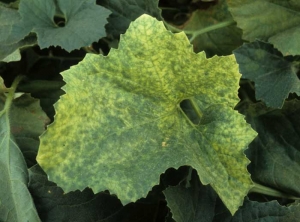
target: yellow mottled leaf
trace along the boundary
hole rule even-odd
[[[118,50],[112,49],[108,56],[96,55],[87,55],[84,60],[77,65],[62,73],[66,85],[64,89],[66,93],[56,105],[55,121],[42,136],[38,157],[38,161],[50,178],[66,191],[90,187],[96,192],[107,189],[118,196],[124,204],[145,196],[154,185],[158,184],[160,174],[170,167],[177,168],[183,165],[189,165],[197,170],[202,183],[212,185],[231,212],[234,213],[241,204],[244,197],[252,186],[252,182],[246,168],[248,161],[243,152],[256,134],[244,120],[243,116],[232,109],[238,101],[237,91],[240,76],[234,56],[214,57],[207,59],[204,52],[196,54],[184,33],[173,34],[165,29],[164,24],[147,15],[143,15],[132,23],[126,33],[122,35]],[[179,105],[184,100],[190,100],[195,106],[195,111],[200,118],[200,123],[193,123]]]

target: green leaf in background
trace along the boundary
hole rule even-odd
[[[253,41],[259,39],[271,42],[277,48],[281,51],[283,55],[300,55],[300,46],[299,42],[300,36],[300,1],[296,0],[262,0],[258,1],[248,0],[227,0],[230,12],[232,13],[233,18],[237,21],[237,25],[243,30],[243,38],[249,41]]]
[[[205,186],[200,183],[198,176],[194,171],[193,173],[189,188],[183,185],[172,186],[168,188],[163,192],[166,197],[167,203],[169,208],[171,209],[172,217],[176,222],[208,222],[213,220],[217,196],[216,192],[212,189],[209,185]]]
[[[122,207],[122,205],[116,197],[103,192],[102,193],[94,194],[91,189],[88,188],[82,191],[76,191],[65,194],[62,189],[52,182],[48,181],[47,176],[37,164],[36,166],[29,168],[29,178],[30,176],[29,188],[36,204],[36,206],[42,221],[45,222],[74,221],[78,222],[97,221],[101,221],[117,213]]]
[[[45,129],[47,123],[51,122],[50,121],[46,114],[41,109],[39,100],[32,98],[29,94],[25,94],[20,97],[15,99],[14,100],[11,106],[10,113],[10,118],[11,132],[15,139],[19,147],[23,154],[28,166],[33,166],[36,162],[36,155],[38,150],[39,144],[39,137]],[[0,101],[0,109],[3,109],[4,105],[4,101]]]
[[[159,10],[158,5],[158,0],[103,0],[99,2],[99,3],[113,12],[109,17],[108,20],[109,23],[106,26],[106,30],[108,34],[114,36],[112,37],[119,38],[120,34],[124,34],[128,27],[130,23],[143,14],[148,14],[158,19],[158,20],[162,20],[160,8]]]
[[[26,26],[22,20],[20,15],[18,11],[15,9],[5,7],[1,5],[0,6],[0,22],[1,20],[0,27],[0,45],[10,45],[18,42],[24,38],[31,31],[29,26]]]
[[[245,103],[243,107],[239,111],[246,115],[247,120],[258,133],[258,137],[250,144],[247,153],[251,161],[249,168],[252,177],[255,181],[282,191],[286,193],[300,197],[300,121],[299,117],[300,113],[300,100],[290,100],[292,101],[287,101],[281,109],[268,109],[261,103]]]
[[[247,198],[245,198],[244,204],[236,213],[232,218],[229,211],[226,210],[224,206],[217,208],[215,216],[214,221],[231,222],[275,222],[273,221],[280,222],[297,222],[300,217],[300,203],[293,204],[288,207],[280,205],[277,201],[263,202],[263,203],[255,201],[251,201]]]
[[[31,93],[31,94],[34,98],[38,98],[40,101],[40,105],[52,122],[54,119],[55,111],[53,106],[64,93],[64,91],[60,88],[66,83],[61,80],[55,80],[57,81],[51,80],[52,81],[44,80],[31,80],[27,81],[23,81],[19,84],[18,89],[19,91],[24,92]]]
[[[200,183],[198,176],[193,173],[191,178],[190,186],[186,187],[183,184],[167,188],[164,192],[167,202],[172,214],[173,218],[176,222],[251,222],[272,222],[276,221],[283,222],[296,222],[300,216],[300,205],[297,201],[288,207],[279,205],[277,201],[264,202],[260,202],[249,200],[246,196],[242,207],[240,207],[233,217],[230,212],[220,200],[214,190],[209,186],[205,186]]]
[[[32,26],[32,31],[37,33],[38,43],[41,48],[46,48],[50,46],[60,46],[69,52],[75,49],[89,45],[93,42],[98,40],[106,35],[104,26],[107,22],[106,19],[109,14],[109,10],[95,4],[95,0],[71,0],[73,1],[59,0],[56,1],[52,0],[43,1],[37,0],[22,0],[19,7],[20,13],[27,26]],[[56,24],[54,20],[55,16],[63,20],[60,24]],[[57,10],[61,13],[56,13]]]
[[[29,36],[31,37],[26,37],[20,41],[16,43],[10,44],[12,45],[2,45],[0,42],[0,61],[7,62],[17,61],[21,60],[21,57],[20,50],[34,45],[37,44],[37,40],[35,36]]]
[[[211,57],[215,55],[228,55],[232,54],[232,51],[238,47],[243,44],[242,37],[242,31],[236,27],[236,24],[228,10],[228,8],[225,0],[220,0],[216,5],[209,8],[205,10],[198,10],[194,12],[189,20],[184,24],[178,28],[184,31],[186,34],[191,35],[191,41],[194,46],[194,51],[196,52],[205,51],[208,57]]]
[[[124,207],[115,195],[110,195],[106,192],[102,192],[95,194],[93,192],[90,188],[87,188],[82,191],[77,190],[66,194],[63,190],[54,183],[50,181],[48,181],[47,176],[43,170],[37,165],[29,169],[29,189],[36,205],[37,210],[42,221],[47,222],[73,221],[80,222],[94,221],[105,222],[115,222],[126,221],[131,222],[140,221],[144,222],[161,221],[163,220],[156,220],[157,206],[147,202],[140,202],[128,204]]]
[[[5,86],[4,81],[1,76],[0,78],[0,93],[1,95],[8,92],[10,90]]]
[[[240,75],[234,56],[206,58],[204,52],[195,55],[185,33],[173,34],[165,29],[164,24],[147,15],[143,15],[131,24],[125,35],[122,36],[118,50],[111,50],[108,57],[88,54],[78,65],[63,73],[64,80],[67,84],[63,88],[66,92],[56,105],[55,121],[42,136],[37,160],[50,178],[67,192],[76,189],[83,189],[88,186],[96,192],[107,189],[118,196],[124,204],[145,196],[151,188],[158,183],[160,175],[170,167],[177,168],[184,165],[189,165],[196,169],[202,182],[206,184],[210,183],[233,214],[241,204],[244,197],[252,186],[252,182],[246,168],[249,162],[243,152],[256,134],[245,121],[243,116],[232,109],[239,100],[237,94]],[[180,107],[180,102],[186,99],[192,100],[196,111],[201,118],[201,122],[197,124],[192,123]],[[197,99],[192,97],[198,95]]]
[[[21,55],[20,54],[19,49],[24,47],[33,45],[37,42],[35,37],[31,37],[23,38],[31,31],[31,27],[25,25],[25,24],[21,19],[19,12],[15,9],[10,8],[0,5],[0,22],[1,20],[0,27],[0,61],[9,62],[13,61],[17,61],[21,59]]]
[[[288,97],[289,93],[296,93],[300,96],[300,81],[297,75],[299,68],[299,61],[294,61],[291,57],[287,58],[282,55],[278,50],[273,48],[271,44],[260,41],[257,41],[244,45],[234,51],[241,73],[243,78],[249,79],[255,82],[256,96],[256,100],[262,100],[269,106],[277,108],[282,107],[284,100]]]
[[[37,213],[30,194],[27,187],[28,181],[28,173],[26,164],[23,156],[18,146],[14,140],[11,131],[9,115],[9,108],[13,98],[14,90],[16,86],[13,85],[8,95],[4,109],[0,113],[0,139],[1,137],[0,146],[0,183],[1,187],[0,192],[0,221],[7,222],[39,222],[40,220]]]

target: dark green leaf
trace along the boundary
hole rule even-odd
[[[11,130],[9,115],[7,106],[0,113],[0,185],[1,186],[0,193],[0,221],[7,222],[39,222],[40,220],[38,216],[30,194],[27,188],[28,180],[28,173],[26,164],[23,156],[12,135]]]
[[[0,22],[1,20],[0,27],[0,61],[8,62],[13,61],[18,61],[21,57],[19,52],[19,48],[30,46],[36,43],[36,37],[31,37],[23,38],[31,31],[31,27],[26,25],[21,19],[21,17],[16,9],[8,8],[0,5]]]
[[[252,104],[245,103],[243,107],[239,110],[247,116],[247,120],[258,133],[258,137],[250,144],[247,154],[251,161],[249,167],[253,180],[260,183],[282,191],[286,193],[300,197],[300,117],[300,101],[296,100],[285,102],[285,103],[282,109],[267,109],[262,103]]]
[[[52,122],[55,114],[55,112],[53,105],[55,103],[56,103],[60,96],[64,94],[64,92],[61,88],[65,83],[61,80],[62,81],[56,80],[58,81],[37,80],[31,80],[29,81],[24,81],[18,86],[18,90],[22,92],[32,93],[31,94],[32,96],[39,99],[40,100],[40,104],[42,108],[50,119]]]
[[[300,36],[300,1],[296,0],[262,0],[258,1],[248,0],[233,0],[231,1],[227,0],[229,7],[229,9],[237,23],[237,24],[243,31],[243,38],[250,41],[254,41],[256,39],[268,40],[286,56],[289,55],[300,55],[300,46],[299,42]]]
[[[161,11],[158,7],[158,0],[104,0],[99,3],[113,12],[108,19],[109,23],[106,26],[107,33],[117,38],[126,31],[130,23],[143,14],[148,14],[162,21],[161,15]]]
[[[104,26],[107,22],[106,19],[109,14],[109,10],[96,5],[94,0],[71,0],[73,1],[59,0],[56,1],[52,0],[43,1],[37,0],[22,0],[20,4],[19,10],[23,20],[27,23],[25,24],[32,27],[32,31],[37,33],[38,43],[41,48],[45,48],[53,45],[56,46],[60,46],[68,51],[71,51],[78,48],[90,45],[92,42],[97,41],[106,35]],[[54,20],[55,15],[56,16],[62,19],[61,23],[56,24]],[[56,11],[60,11],[59,15]]]
[[[50,121],[46,114],[41,109],[39,100],[35,99],[26,94],[18,98],[13,101],[10,112],[10,116],[11,132],[24,156],[28,166],[31,166],[37,162],[35,160],[39,145],[39,136],[42,134],[46,127],[46,124]],[[4,108],[4,104],[1,100],[0,105],[0,109]]]
[[[300,204],[294,204],[288,207],[283,206],[279,205],[277,201],[273,201],[262,203],[254,201],[251,201],[246,198],[243,205],[236,213],[233,217],[230,215],[229,211],[226,210],[224,206],[218,208],[215,215],[214,222],[276,222],[297,222],[300,217]]]
[[[205,51],[208,57],[211,57],[215,55],[230,55],[234,49],[235,49],[243,43],[242,38],[242,31],[236,27],[236,23],[234,22],[230,13],[229,13],[227,5],[225,0],[220,0],[216,5],[212,6],[205,10],[200,10],[194,11],[190,19],[184,24],[178,28],[182,30],[191,37],[190,39],[194,47],[195,52]]]
[[[281,222],[296,222],[300,216],[300,204],[296,202],[288,207],[279,205],[277,201],[261,202],[252,201],[247,198],[245,198],[242,208],[241,206],[233,217],[228,210],[218,197],[214,190],[209,186],[204,186],[200,183],[198,178],[194,173],[189,187],[181,185],[167,188],[164,192],[167,201],[176,222],[272,222],[276,221]]]
[[[35,36],[31,37],[26,37],[18,42],[8,45],[4,44],[0,44],[0,61],[6,62],[17,61],[21,60],[21,56],[20,51],[22,48],[29,47],[35,45],[37,42],[37,40]]]
[[[39,80],[33,80],[27,82],[25,81],[18,86],[18,90],[21,92],[32,93],[41,93],[51,91],[59,90],[65,83],[62,81],[57,81]]]
[[[157,211],[158,211],[159,204],[147,203],[138,202],[134,203],[131,203],[126,205],[117,212],[106,218],[98,222],[149,222],[164,221],[164,217],[159,216]]]
[[[178,185],[174,187],[170,187],[165,190],[164,193],[165,194],[168,206],[171,210],[173,218],[176,222],[211,222],[214,216],[215,201],[216,203],[217,195],[216,193],[209,185],[205,186],[200,183],[198,176],[195,171],[193,171],[192,178],[189,188],[183,185]]]
[[[119,200],[115,197],[103,192],[102,193],[94,194],[91,189],[87,188],[82,191],[76,191],[65,194],[62,189],[52,182],[48,181],[47,176],[37,164],[29,170],[30,181],[29,188],[32,194],[40,216],[43,222],[52,222],[67,221],[78,222],[97,221],[101,221],[104,219],[113,215],[121,209],[122,205]]]
[[[256,96],[257,100],[263,100],[269,106],[277,108],[280,108],[289,94],[294,92],[300,95],[300,81],[297,75],[299,68],[299,62],[285,58],[278,50],[274,49],[272,45],[261,41],[257,41],[247,44],[246,44],[234,51],[243,78],[249,79],[255,82]]]
[[[26,36],[31,31],[31,27],[26,25],[25,24],[22,20],[20,15],[18,11],[15,9],[8,8],[1,5],[0,6],[0,22],[1,20],[0,27],[0,45],[10,45],[18,42]]]

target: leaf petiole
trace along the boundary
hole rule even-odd
[[[189,34],[192,34],[192,36],[189,40],[191,41],[189,42],[193,42],[198,36],[203,34],[209,32],[225,27],[230,26],[235,24],[237,23],[233,20],[229,20],[227,21],[221,22],[211,26],[209,26],[203,29],[196,31],[195,31]],[[184,33],[188,34],[190,33],[186,32]]]
[[[167,28],[171,31],[176,32],[182,32],[182,31],[187,35],[191,35],[191,38],[188,40],[191,42],[193,42],[198,36],[203,34],[209,32],[225,27],[233,25],[234,25],[237,23],[233,20],[228,20],[207,27],[196,31],[188,30],[186,30],[180,29],[169,24],[165,22],[164,23]]]
[[[15,92],[17,87],[19,83],[23,78],[25,76],[17,76],[13,82],[10,88],[7,88],[7,93],[8,91],[6,98],[5,104],[3,109],[0,113],[0,117],[1,116],[6,112],[8,112],[11,106],[12,102],[13,101]]]
[[[181,11],[177,8],[167,7],[158,7],[162,10],[166,10],[173,11]]]
[[[249,193],[254,193],[252,192],[259,193],[275,197],[285,198],[290,199],[296,200],[300,200],[300,197],[296,197],[279,191],[275,189],[265,186],[262,185],[254,182],[253,184],[254,184],[253,188],[250,189]]]

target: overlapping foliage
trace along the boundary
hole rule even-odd
[[[2,0],[0,6],[0,54],[1,91],[0,204],[0,221],[7,221],[179,221],[296,221],[300,216],[299,102],[299,24],[300,4],[296,1],[281,0],[243,1],[221,0],[217,1],[125,0],[118,1],[24,0],[14,2]]]

